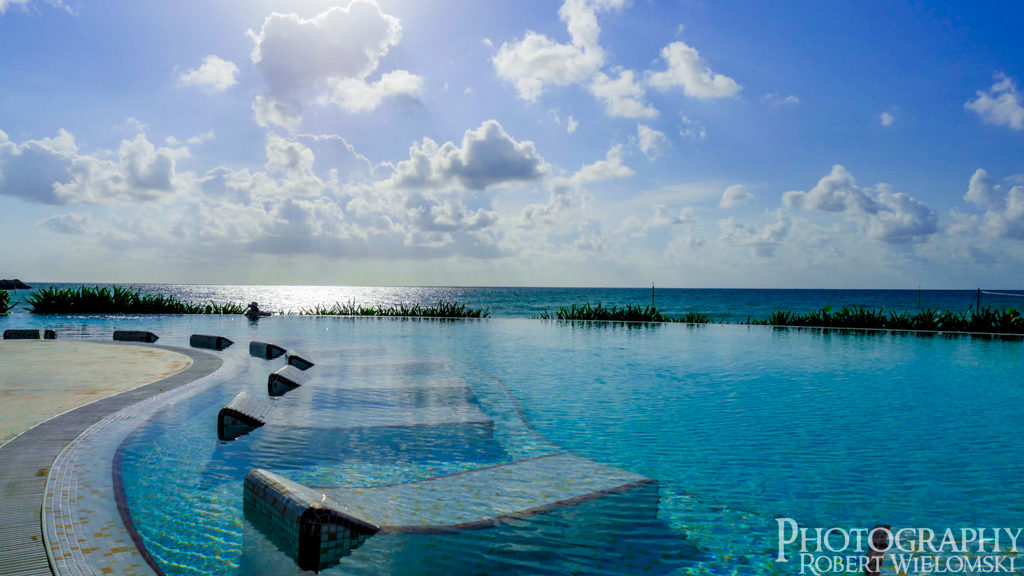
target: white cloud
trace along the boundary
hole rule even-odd
[[[891,244],[899,244],[917,241],[939,232],[938,218],[934,210],[909,195],[902,193],[894,193],[886,184],[876,186],[878,209],[868,220],[867,229],[869,237]]]
[[[998,186],[984,169],[978,169],[972,176],[969,183],[968,190],[964,197],[965,200],[980,207],[990,209],[997,208],[1003,205],[1005,201],[1005,195],[1002,191],[1002,187]]]
[[[410,96],[418,94],[423,85],[420,78],[402,69],[386,73],[376,83],[367,79],[378,69],[381,59],[401,40],[401,25],[396,17],[383,13],[375,0],[353,0],[346,8],[333,7],[310,19],[304,19],[294,14],[274,13],[267,17],[258,33],[250,30],[248,34],[253,42],[251,57],[253,64],[262,74],[267,86],[267,93],[256,98],[253,104],[255,118],[263,125],[276,124],[293,130],[300,126],[303,109],[309,101],[316,100],[322,103],[334,103],[346,110],[362,112],[376,108],[384,98],[397,95]]]
[[[91,222],[91,217],[87,214],[80,214],[68,213],[50,217],[40,222],[40,226],[55,232],[63,234],[76,235],[85,234]]]
[[[216,92],[223,91],[237,84],[238,67],[232,62],[223,59],[215,55],[207,55],[199,68],[189,70],[179,75],[179,80],[183,85],[196,86],[209,91]]]
[[[667,70],[650,74],[647,79],[648,85],[663,91],[682,86],[685,95],[699,99],[709,99],[731,97],[737,94],[742,88],[735,80],[712,71],[700,56],[697,50],[678,40],[668,45],[660,52],[667,65]]]
[[[604,63],[604,52],[598,43],[599,29],[596,15],[598,11],[622,8],[624,1],[566,0],[559,12],[560,19],[566,23],[571,40],[570,44],[558,43],[544,35],[528,31],[520,41],[503,44],[492,60],[499,77],[515,84],[521,98],[528,101],[536,101],[543,92],[545,85],[565,86],[584,82],[596,73]]]
[[[589,184],[607,180],[628,177],[634,172],[622,163],[622,145],[614,145],[606,154],[605,159],[583,166],[571,176],[554,178],[547,183],[550,193],[547,202],[527,204],[523,209],[520,220],[521,225],[528,228],[539,226],[561,227],[585,217],[588,210],[589,196],[584,187]]]
[[[1020,185],[1014,186],[1007,192],[1001,186],[995,183],[985,170],[979,168],[972,176],[964,199],[986,210],[983,217],[985,231],[994,236],[1016,239],[1024,239],[1024,186]]]
[[[682,127],[679,132],[680,136],[695,141],[702,141],[706,139],[707,135],[706,128],[696,121],[692,120],[686,116],[681,116]]]
[[[1004,74],[996,73],[996,81],[988,91],[976,91],[976,99],[966,103],[964,107],[976,113],[986,122],[998,126],[1006,126],[1016,130],[1024,130],[1024,105],[1022,105],[1022,96],[1012,79]]]
[[[140,121],[134,117],[128,117],[125,121],[121,123],[120,127],[136,133],[144,132],[148,129],[148,125]]]
[[[257,95],[253,101],[252,108],[256,122],[261,126],[277,125],[295,132],[301,126],[303,105],[275,99],[267,95]]]
[[[589,90],[604,106],[607,114],[612,117],[635,118],[654,118],[658,116],[658,111],[644,102],[644,89],[634,81],[634,73],[629,70],[621,70],[617,79],[612,79],[601,71],[595,74],[589,86]]]
[[[4,14],[8,8],[17,6],[24,10],[34,1],[32,0],[0,0],[0,15]],[[70,14],[74,15],[75,13],[72,9],[60,0],[46,0],[46,3],[51,5],[54,7],[62,9]]]
[[[163,199],[177,193],[184,184],[175,169],[176,159],[189,155],[186,148],[157,148],[141,133],[131,140],[124,140],[116,154],[117,162],[106,159],[112,153],[101,150],[94,154],[80,154],[73,134],[62,129],[55,138],[28,141],[18,145],[10,141],[5,133],[0,132],[0,194],[18,197],[31,201],[52,204],[139,202]]]
[[[197,145],[216,139],[216,132],[212,129],[204,133],[189,138],[183,143],[190,145]],[[167,136],[164,141],[168,146],[177,147],[181,146],[183,144],[181,140],[173,136]]]
[[[792,191],[784,194],[783,201],[785,207],[842,214],[862,224],[869,237],[891,244],[898,244],[919,241],[939,232],[938,217],[934,210],[907,194],[892,192],[887,184],[876,185],[871,195],[857,185],[852,175],[842,165],[835,165],[829,174],[822,178],[810,192]]]
[[[450,142],[440,145],[428,138],[410,148],[410,158],[397,164],[394,175],[389,180],[391,186],[402,188],[446,188],[456,186],[471,190],[482,190],[491,186],[519,182],[535,181],[541,179],[548,169],[542,157],[536,151],[532,141],[517,141],[507,134],[496,120],[488,120],[475,130],[466,130],[460,146]]]
[[[407,97],[416,97],[422,92],[423,82],[422,78],[403,70],[383,74],[379,81],[371,83],[355,78],[346,78],[342,79],[334,78],[327,80],[328,92],[322,101],[334,103],[349,112],[367,112],[376,109],[385,98],[402,96]],[[468,88],[466,93],[471,93],[472,89]]]
[[[741,205],[753,199],[753,195],[746,190],[745,186],[741,185],[733,185],[726,188],[723,193],[719,204],[720,208],[727,209]]]
[[[614,145],[606,154],[605,159],[582,167],[568,179],[571,184],[579,186],[605,180],[629,177],[633,175],[633,171],[623,164],[622,155],[623,145]]]
[[[875,210],[874,203],[857,185],[852,175],[842,166],[837,164],[832,167],[831,173],[822,178],[810,192],[792,191],[784,194],[783,200],[786,207],[829,212],[856,212],[867,213]]]
[[[893,114],[889,112],[882,112],[879,116],[879,121],[882,126],[890,126],[896,120]]]
[[[784,241],[791,227],[791,221],[788,215],[782,210],[775,211],[776,221],[759,228],[755,226],[740,223],[731,217],[719,221],[719,226],[722,233],[719,240],[726,245],[751,248],[755,256],[769,257],[774,255],[776,247]]]
[[[569,134],[574,133],[578,129],[579,123],[571,114],[567,119],[566,124],[566,129]]]
[[[646,228],[654,228],[672,226],[694,222],[694,211],[692,207],[685,207],[676,212],[674,212],[665,205],[659,205],[655,207],[655,212],[645,227]]]
[[[642,124],[637,125],[639,145],[642,153],[650,159],[653,160],[660,156],[663,152],[668,143],[667,138],[664,133]]]
[[[796,105],[800,103],[799,97],[795,95],[788,95],[784,97],[776,93],[767,93],[762,97],[762,101],[775,106],[787,106]]]

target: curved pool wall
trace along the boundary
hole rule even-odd
[[[429,374],[465,380],[486,413],[497,415],[494,442],[466,444],[439,431],[410,437],[367,429],[334,436],[262,430],[225,444],[216,440],[216,411],[242,388],[266,391],[266,376],[278,365],[250,357],[243,377],[213,386],[160,412],[121,446],[124,490],[136,528],[163,571],[169,574],[276,572],[293,566],[241,514],[241,482],[249,467],[263,467],[313,485],[364,485],[408,481],[564,448],[591,459],[655,479],[660,487],[657,515],[651,519],[630,496],[531,518],[495,529],[443,535],[391,535],[372,539],[325,573],[415,572],[426,567],[454,572],[532,573],[787,573],[772,562],[777,546],[777,517],[792,517],[804,526],[1016,526],[1024,515],[1018,442],[1022,429],[1022,342],[971,337],[772,329],[767,327],[580,324],[498,319],[456,322],[333,318],[270,318],[255,324],[235,317],[21,318],[16,327],[0,319],[0,328],[57,328],[59,337],[108,338],[113,329],[152,329],[163,344],[185,346],[191,333],[220,334],[238,343],[220,354],[245,354],[244,345],[255,338],[299,350],[323,371],[353,378],[416,378],[416,364],[443,369]],[[418,565],[404,564],[423,553]]]

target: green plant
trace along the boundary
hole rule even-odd
[[[239,314],[245,311],[245,307],[235,303],[221,304],[199,304],[184,302],[172,296],[143,294],[133,289],[120,286],[107,287],[97,286],[82,286],[78,288],[56,288],[51,286],[31,293],[26,300],[32,313],[39,314]]]
[[[693,324],[703,324],[712,323],[712,319],[707,314],[691,311],[685,313],[681,316],[674,319],[675,322]]]
[[[4,290],[0,290],[0,314],[5,313],[14,307],[10,305],[10,293]]]
[[[439,318],[485,318],[489,316],[489,310],[469,308],[463,303],[440,301],[434,306],[424,306],[420,304],[401,304],[385,306],[379,304],[375,306],[358,305],[353,301],[345,303],[336,303],[331,306],[318,305],[300,310],[299,315],[344,316],[414,317]]]
[[[662,314],[653,306],[627,305],[620,308],[616,305],[605,307],[600,303],[593,305],[589,303],[579,304],[574,304],[568,307],[561,307],[554,312],[545,311],[537,317],[541,319],[574,320],[590,320],[645,322],[671,322],[672,319]]]

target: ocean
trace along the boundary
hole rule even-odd
[[[787,310],[803,314],[829,305],[837,310],[844,306],[912,312],[925,308],[959,311],[971,310],[978,301],[978,290],[914,290],[760,289],[712,289],[656,288],[614,288],[530,287],[433,287],[256,285],[144,284],[131,284],[138,291],[173,296],[189,302],[241,303],[258,302],[261,308],[279,313],[293,314],[318,305],[354,302],[359,305],[434,304],[441,300],[461,302],[470,307],[488,309],[491,317],[533,317],[561,306],[586,303],[606,305],[655,305],[663,314],[674,315],[695,312],[707,314],[716,322],[734,323],[765,319],[774,311]],[[1024,291],[995,289],[982,292],[981,306],[1024,308]],[[50,286],[73,288],[82,284],[64,283],[28,282],[35,288]],[[23,300],[29,291],[11,292],[14,303]],[[19,305],[10,313],[26,314],[25,306]]]

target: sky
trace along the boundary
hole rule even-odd
[[[617,286],[799,288],[1023,288],[1024,237],[1024,12],[1016,1],[973,2],[676,0],[408,0],[176,1],[0,0],[0,276],[59,282],[264,284]]]

